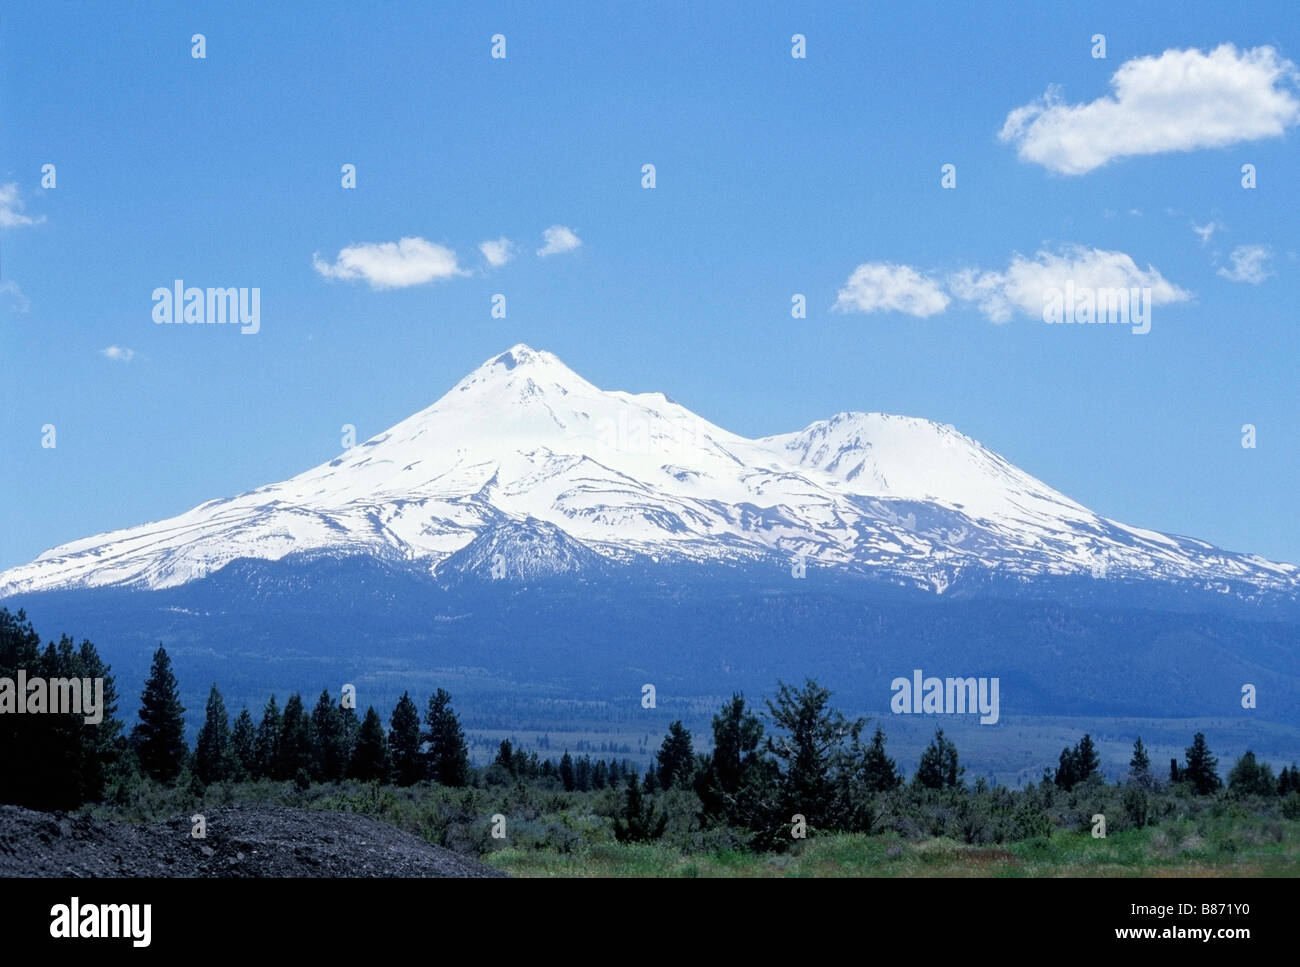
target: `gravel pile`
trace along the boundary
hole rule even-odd
[[[253,806],[212,809],[206,812],[206,838],[192,839],[190,817],[179,815],[159,824],[134,824],[102,821],[84,814],[44,813],[13,806],[0,806],[0,877],[492,877],[506,874],[360,814],[268,806]]]

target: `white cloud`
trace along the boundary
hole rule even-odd
[[[1269,269],[1272,252],[1264,245],[1242,245],[1233,249],[1229,256],[1233,264],[1231,269],[1220,268],[1217,274],[1231,281],[1248,283],[1254,285],[1260,284],[1273,273]]]
[[[495,240],[488,240],[481,243],[479,249],[488,264],[494,268],[502,266],[509,262],[513,256],[513,243],[504,236]]]
[[[136,354],[134,350],[114,345],[106,348],[100,351],[101,355],[110,360],[130,363]]]
[[[404,237],[397,242],[363,243],[349,246],[341,250],[336,261],[332,264],[315,254],[313,260],[314,269],[324,277],[346,280],[364,279],[373,289],[402,288],[468,274],[459,267],[456,254],[453,250],[418,237]]]
[[[554,225],[544,230],[543,234],[545,245],[535,253],[542,257],[560,254],[578,248],[582,243],[574,231],[564,225]]]
[[[30,308],[30,301],[21,290],[16,282],[8,280],[0,283],[0,293],[11,296],[13,300],[9,307],[11,311],[22,313],[28,312]]]
[[[1191,227],[1193,231],[1200,239],[1202,245],[1207,244],[1216,230],[1221,229],[1222,225],[1213,220],[1203,226],[1197,226],[1194,222]]]
[[[1017,311],[1028,317],[1040,319],[1049,289],[1064,290],[1068,281],[1077,289],[1150,289],[1152,306],[1187,301],[1192,294],[1165,279],[1152,265],[1141,271],[1127,253],[1067,245],[1057,254],[1039,250],[1032,260],[1016,253],[1005,271],[991,271],[969,268],[953,274],[948,281],[950,292],[959,299],[977,303],[981,312],[993,322],[1008,322]]]
[[[909,266],[889,263],[871,262],[858,265],[839,293],[833,308],[838,311],[871,313],[881,311],[895,311],[923,318],[945,311],[950,301],[936,282]]]
[[[1043,98],[1010,111],[999,136],[1002,141],[1017,144],[1019,158],[1063,174],[1084,174],[1118,158],[1216,147],[1283,134],[1287,127],[1300,122],[1300,102],[1290,88],[1300,79],[1296,66],[1269,46],[1240,51],[1232,44],[1223,44],[1206,54],[1196,49],[1165,51],[1162,55],[1137,58],[1123,63],[1111,78],[1113,93],[1086,104],[1064,104],[1058,87],[1049,87]]]
[[[12,182],[0,186],[0,227],[15,227],[39,224],[45,220],[44,216],[35,218],[22,214],[26,206],[19,195],[17,182]]]

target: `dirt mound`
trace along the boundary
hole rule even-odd
[[[0,877],[491,877],[505,874],[360,814],[268,806],[222,808],[206,810],[206,838],[191,838],[191,818],[179,815],[161,823],[137,825],[99,820],[85,814],[42,813],[12,806],[0,806]]]

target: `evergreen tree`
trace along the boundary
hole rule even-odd
[[[575,786],[575,773],[573,761],[570,753],[566,750],[561,759],[559,765],[559,775],[563,788],[566,792],[570,792],[574,790]]]
[[[314,739],[313,760],[313,777],[321,781],[332,782],[343,778],[346,773],[351,753],[351,744],[345,741],[342,711],[334,702],[328,690],[323,690],[311,713],[311,731]]]
[[[256,753],[256,728],[248,709],[244,707],[237,718],[231,732],[230,745],[234,778],[245,780],[253,776],[257,766]]]
[[[300,771],[310,776],[313,766],[313,744],[309,726],[309,721],[301,695],[295,691],[286,702],[281,719],[276,777],[282,780],[295,779]]]
[[[848,722],[840,712],[827,708],[831,692],[808,679],[803,689],[797,690],[779,681],[776,702],[768,701],[768,711],[779,734],[767,738],[767,749],[781,764],[782,813],[787,817],[795,812],[804,815],[809,826],[831,828],[842,818],[836,815],[836,789],[840,770],[848,765],[849,755],[843,746],[846,741],[856,744],[865,722],[860,719]]]
[[[762,754],[763,727],[757,716],[747,709],[743,695],[736,693],[712,720],[714,747],[697,775],[696,788],[706,817],[723,818],[729,826],[755,830],[766,830],[768,835],[774,835],[780,821],[778,804],[770,798],[778,777],[776,764]]]
[[[257,730],[255,746],[256,766],[254,778],[276,778],[278,766],[280,761],[279,746],[281,730],[281,716],[276,698],[273,694],[266,705]]]
[[[391,718],[389,737],[389,744],[392,755],[395,781],[398,786],[412,786],[422,778],[425,764],[420,753],[421,739],[419,710],[415,703],[405,691],[397,703]]]
[[[1228,785],[1229,791],[1237,796],[1255,795],[1268,797],[1276,794],[1277,780],[1273,777],[1271,766],[1267,763],[1258,763],[1253,751],[1247,750],[1238,760],[1229,774]]]
[[[429,743],[429,772],[432,779],[444,786],[463,787],[468,783],[469,775],[468,751],[459,719],[450,707],[451,697],[446,691],[440,688],[429,700],[426,716],[428,731],[425,736]]]
[[[217,686],[213,682],[205,709],[205,720],[197,740],[195,751],[195,771],[202,782],[208,784],[230,778],[231,771],[230,729],[227,711]]]
[[[109,774],[121,757],[126,745],[123,733],[123,723],[116,717],[118,697],[110,667],[101,660],[95,647],[89,640],[83,639],[77,652],[77,660],[68,662],[72,669],[72,676],[103,681],[103,693],[99,714],[103,717],[98,724],[86,724],[83,719],[80,725],[80,780],[82,801],[98,801],[103,798]],[[72,640],[64,636],[70,653]]]
[[[138,714],[140,721],[133,732],[133,740],[142,769],[157,782],[171,783],[179,776],[188,751],[184,738],[184,708],[180,701],[178,685],[165,649],[160,644],[154,655],[150,673],[145,685]]]
[[[676,785],[688,789],[693,778],[693,754],[691,733],[684,728],[682,721],[678,720],[672,723],[657,755],[658,770],[660,783],[664,789],[669,789]]]
[[[574,777],[574,784],[577,791],[585,792],[590,790],[592,768],[589,756],[585,755],[575,762]]]
[[[1293,763],[1289,770],[1285,767],[1280,771],[1277,789],[1279,795],[1284,796],[1293,791],[1300,791],[1300,771],[1297,771],[1296,763]]]
[[[1129,781],[1138,787],[1146,788],[1152,786],[1152,778],[1150,772],[1150,762],[1149,757],[1140,737],[1135,740],[1133,754],[1129,764]]]
[[[591,784],[593,789],[598,790],[604,789],[609,783],[609,773],[607,763],[603,759],[597,761],[593,767]]]
[[[122,724],[116,717],[117,697],[114,680],[92,644],[84,639],[78,649],[67,634],[41,651],[39,637],[21,609],[16,615],[0,608],[0,678],[8,679],[10,704],[0,715],[0,800],[40,810],[71,809],[103,797],[111,768],[123,753]],[[30,682],[42,678],[50,685],[41,714],[15,714],[17,679],[21,670]],[[36,710],[39,692],[22,695],[28,711]],[[53,714],[55,701],[72,711]],[[90,694],[83,689],[81,679],[91,679]],[[98,723],[86,723],[86,716],[100,716]],[[66,689],[55,681],[70,682]],[[102,690],[96,707],[96,689]]]
[[[47,716],[9,714],[0,714],[0,801],[38,809],[73,808],[78,804],[67,797],[65,802],[49,801],[63,799],[43,781],[44,763],[48,762],[52,751],[50,737],[46,732]],[[16,683],[20,669],[34,675],[40,661],[40,638],[21,609],[15,614],[0,608],[0,677]]]
[[[1076,773],[1076,782],[1081,783],[1086,781],[1094,776],[1100,776],[1100,757],[1089,734],[1085,734],[1074,750],[1074,766]]]
[[[499,746],[499,750],[494,763],[500,766],[512,775],[517,775],[517,770],[514,758],[514,751],[512,745],[508,739],[503,739]]]
[[[376,781],[382,784],[388,782],[392,769],[392,762],[387,740],[380,717],[372,705],[370,706],[360,727],[349,770],[349,777],[365,781]]]
[[[1055,785],[1067,791],[1073,787],[1077,780],[1077,773],[1074,750],[1067,745],[1061,752],[1053,779]]]
[[[360,731],[361,723],[354,706],[340,704],[336,708],[340,730],[340,748],[343,754],[344,768],[345,773],[353,755]]]
[[[938,728],[934,737],[922,753],[913,782],[918,787],[932,789],[959,788],[964,769],[959,763],[955,744],[946,739],[942,729]]]
[[[862,785],[865,791],[872,794],[888,792],[898,787],[903,782],[894,760],[888,756],[885,750],[885,735],[882,728],[878,726],[864,756],[862,768]]]
[[[1198,732],[1194,737],[1193,744],[1186,749],[1186,765],[1183,775],[1198,795],[1205,795],[1213,792],[1223,785],[1216,771],[1218,759],[1211,754],[1203,734]]]
[[[650,795],[661,789],[658,777],[656,763],[652,760],[649,764],[643,782],[643,790],[645,794]]]
[[[1171,758],[1170,763],[1170,784],[1176,784],[1184,780],[1184,776],[1182,771],[1179,766],[1176,758]]]
[[[658,814],[654,804],[643,795],[634,775],[628,775],[623,808],[619,815],[615,817],[615,837],[620,842],[640,842],[660,838],[666,826],[667,814]]]

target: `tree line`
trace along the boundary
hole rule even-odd
[[[782,682],[761,713],[737,693],[711,718],[712,749],[697,753],[691,732],[679,720],[672,723],[644,775],[627,759],[593,760],[589,755],[542,759],[502,739],[494,760],[480,769],[470,764],[464,730],[447,691],[439,687],[423,708],[405,691],[385,724],[373,705],[362,715],[324,690],[309,710],[300,693],[289,695],[282,709],[273,695],[256,721],[246,707],[232,721],[219,689],[213,683],[193,750],[185,742],[185,710],[166,649],[157,647],[141,698],[137,723],[128,734],[116,716],[117,696],[111,673],[88,640],[76,646],[67,635],[44,648],[24,614],[0,609],[0,678],[13,678],[21,667],[30,676],[104,678],[103,721],[89,726],[75,715],[0,715],[0,801],[42,809],[68,809],[104,799],[110,782],[143,776],[162,784],[208,784],[267,780],[295,783],[298,788],[348,779],[383,785],[514,786],[577,793],[617,790],[609,812],[617,839],[631,841],[659,838],[675,817],[699,829],[726,829],[738,844],[763,849],[791,840],[792,830],[868,832],[897,827],[937,835],[955,832],[972,841],[1050,834],[1052,797],[1099,789],[1104,782],[1097,747],[1088,733],[1060,753],[1057,767],[1024,790],[993,789],[982,776],[968,786],[956,745],[938,727],[909,781],[888,752],[885,731],[830,707],[831,691],[809,680],[801,689]],[[1160,795],[1179,789],[1189,796],[1287,797],[1286,815],[1300,819],[1300,769],[1284,767],[1277,776],[1249,750],[1237,760],[1224,782],[1203,733],[1196,733],[1182,763],[1171,759],[1167,781],[1158,777],[1140,737],[1135,742],[1122,792],[1123,812],[1135,826],[1154,818]]]

